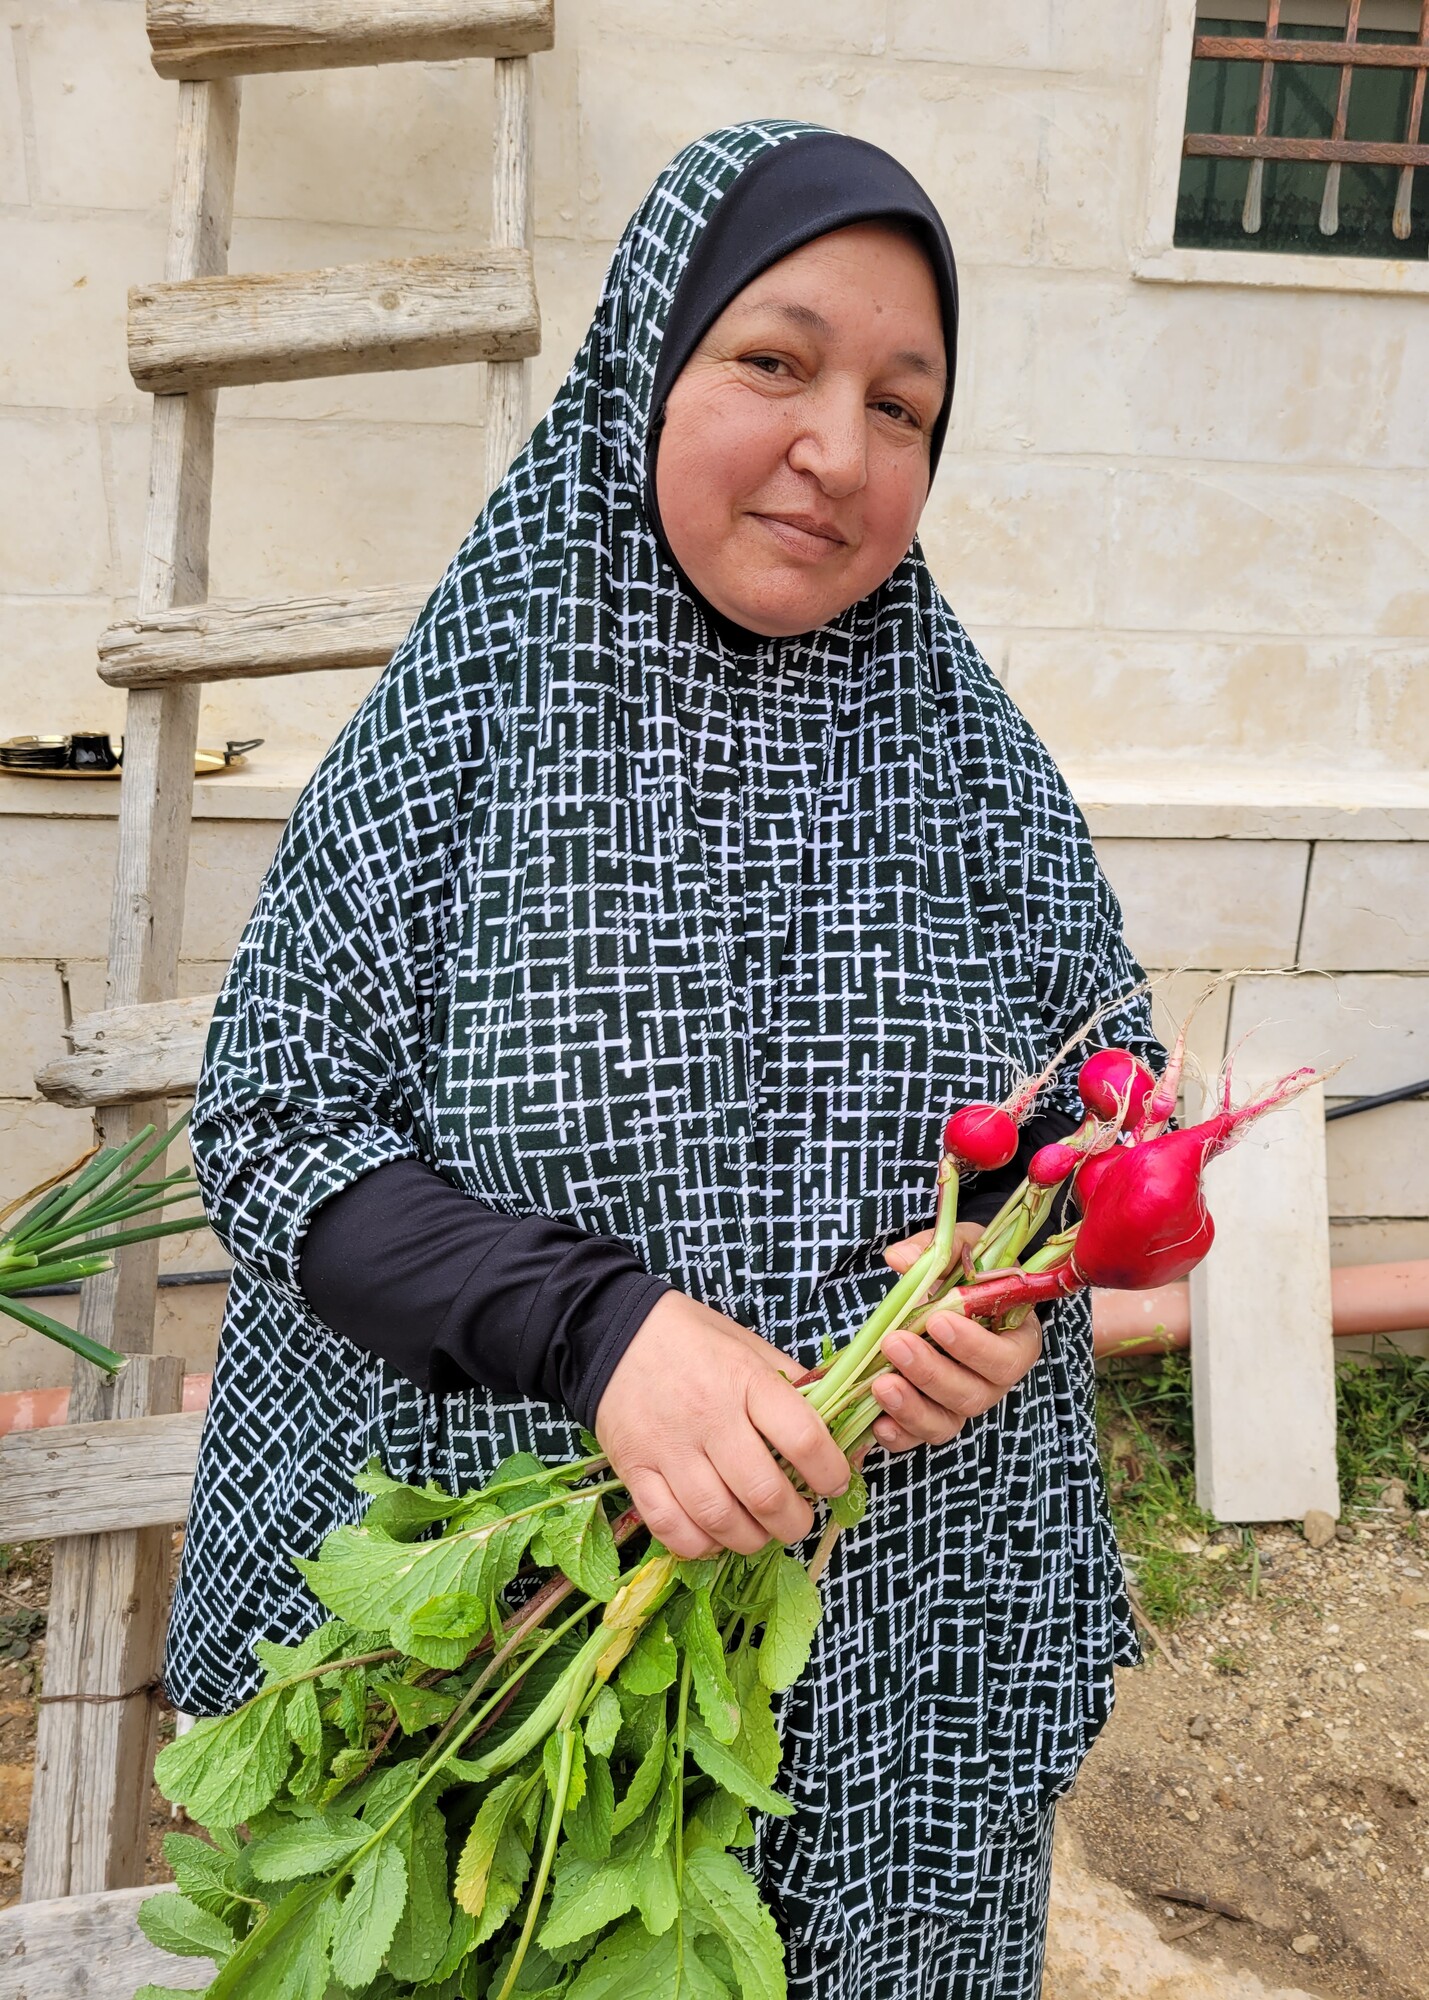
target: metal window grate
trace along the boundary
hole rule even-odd
[[[1395,242],[1406,243],[1416,231],[1414,180],[1416,169],[1429,169],[1429,134],[1424,133],[1424,107],[1429,66],[1429,0],[1420,0],[1417,36],[1406,31],[1393,40],[1360,39],[1362,0],[1346,0],[1339,39],[1313,39],[1282,22],[1282,0],[1266,0],[1263,34],[1197,33],[1193,46],[1193,84],[1196,63],[1216,65],[1219,78],[1230,75],[1223,65],[1260,65],[1253,130],[1190,130],[1192,118],[1211,109],[1205,91],[1192,90],[1183,150],[1186,160],[1229,161],[1249,163],[1239,221],[1241,234],[1260,234],[1265,212],[1267,168],[1282,163],[1325,167],[1317,222],[1319,236],[1333,239],[1341,228],[1341,185],[1344,169],[1397,169],[1389,223]],[[1272,109],[1278,85],[1310,85],[1315,72],[1340,70],[1327,137],[1278,132]],[[1357,77],[1373,74],[1375,136],[1350,136],[1352,89]],[[1406,99],[1399,133],[1389,132],[1385,85]],[[1233,93],[1217,91],[1214,109],[1225,110]],[[1218,124],[1239,122],[1232,113],[1214,118]],[[1240,26],[1239,22],[1207,21],[1207,27]]]

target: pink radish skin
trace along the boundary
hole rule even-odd
[[[1032,1157],[1027,1170],[1027,1179],[1035,1186],[1041,1188],[1054,1188],[1075,1172],[1084,1155],[1068,1142],[1053,1142],[1039,1149]]]
[[[1008,1164],[1016,1154],[1018,1142],[1018,1125],[1008,1111],[989,1105],[969,1105],[951,1114],[945,1126],[943,1142],[945,1153],[952,1155],[959,1165],[975,1171],[992,1171]]]
[[[1200,1185],[1205,1164],[1229,1147],[1243,1126],[1291,1099],[1319,1079],[1308,1068],[1285,1077],[1262,1098],[1235,1109],[1226,1108],[1199,1125],[1115,1149],[1083,1198],[1086,1211],[1077,1233],[1073,1255],[1077,1271],[1085,1283],[1112,1289],[1149,1289],[1184,1278],[1207,1254],[1215,1231]]]
[[[1085,1283],[1113,1289],[1148,1289],[1184,1278],[1210,1249],[1215,1230],[1201,1191],[1200,1176],[1207,1159],[1218,1149],[1216,1133],[1205,1127],[1166,1134],[1104,1157],[1108,1160],[1087,1200],[1073,1252],[1076,1268]]]
[[[1078,1088],[1084,1107],[1096,1117],[1135,1129],[1142,1117],[1147,1100],[1155,1088],[1155,1080],[1149,1070],[1131,1052],[1120,1049],[1105,1049],[1095,1053],[1083,1064],[1078,1076]]]

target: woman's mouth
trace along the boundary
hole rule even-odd
[[[785,552],[802,561],[816,562],[828,559],[833,553],[848,546],[847,538],[834,526],[813,516],[793,514],[755,513],[751,517],[770,534]]]

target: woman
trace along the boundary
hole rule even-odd
[[[192,1132],[212,1218],[236,1262],[171,1634],[169,1689],[191,1711],[228,1708],[252,1686],[251,1640],[299,1635],[318,1615],[289,1561],[359,1509],[348,1475],[375,1452],[397,1476],[473,1483],[511,1448],[561,1456],[591,1424],[656,1532],[682,1555],[804,1536],[813,1521],[773,1454],[829,1495],[847,1476],[829,1438],[780,1374],[862,1319],[928,1219],[939,1124],[953,1104],[1002,1094],[1138,979],[1079,817],[1055,769],[938,596],[913,536],[948,423],[956,352],[957,282],[943,223],[912,177],[876,148],[791,123],[727,129],[686,149],[661,176],[622,238],[591,331],[553,408],[490,502],[398,655],[319,769],[291,821],[221,996]],[[762,1831],[757,1866],[786,1933],[794,1994],[1031,1996],[1039,1986],[1053,1808],[1110,1707],[1112,1662],[1135,1653],[1095,1460],[1088,1311],[1080,1301],[1002,1340],[944,1313],[924,1340],[889,1349],[870,1518],[835,1556],[815,1655],[784,1716],[793,1818]],[[1151,1051],[1144,1004],[1115,1007],[1097,1033]],[[1043,1129],[1066,1130],[1076,1097],[1060,1079],[1046,1090]],[[975,1224],[1000,1202],[996,1183],[963,1206]]]

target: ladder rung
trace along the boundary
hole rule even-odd
[[[0,1541],[12,1543],[181,1523],[187,1514],[204,1412],[194,1411],[11,1433],[0,1441]]]
[[[74,1052],[51,1061],[37,1073],[36,1082],[41,1093],[53,1102],[75,1107],[115,1106],[154,1098],[191,1096],[195,1091],[216,994],[115,1008],[75,1019],[68,1032]]]
[[[375,262],[292,274],[211,277],[132,288],[129,295],[129,364],[136,385],[155,394],[182,393],[196,389],[483,361],[518,361],[539,352],[540,325],[531,255],[527,251],[491,249],[478,253]]]
[[[246,604],[189,606],[110,627],[99,639],[100,677],[112,686],[153,687],[186,681],[208,682],[313,671],[385,665],[406,636],[425,599],[417,587],[398,586],[333,597]]]
[[[380,0],[215,0],[148,0],[147,22],[154,69],[163,77],[190,80],[266,72],[399,62],[522,56],[551,48],[554,42],[554,0]]]
[[[29,2000],[126,2000],[143,1981],[170,1985],[198,1976],[194,1960],[174,1957],[148,1942],[137,1927],[138,1905],[155,1893],[156,1884],[16,1903],[0,1911],[0,1967],[10,1975],[12,1991]]]

